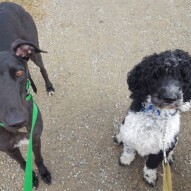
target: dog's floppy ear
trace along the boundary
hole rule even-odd
[[[181,72],[183,84],[183,101],[186,102],[190,102],[191,98],[191,66],[189,66],[188,67],[184,69],[183,68]],[[191,65],[191,63],[189,64]]]
[[[11,51],[13,54],[26,60],[30,60],[29,59],[33,54],[40,53],[46,53],[48,52],[39,49],[34,43],[26,41],[19,39],[15,40],[11,45]]]
[[[175,50],[175,53],[180,61],[181,64],[179,64],[179,69],[181,76],[183,96],[183,101],[186,102],[190,102],[191,98],[191,57],[188,52],[186,52],[182,50]]]
[[[130,97],[133,99],[138,99],[143,98],[144,100],[143,96],[145,97],[146,92],[144,91],[148,88],[144,85],[143,84],[145,83],[143,77],[142,78],[143,74],[142,68],[139,63],[138,65],[137,65],[128,73],[127,77],[127,81],[129,88],[130,91],[132,92]]]
[[[156,60],[158,56],[157,54],[153,54],[152,56],[146,57],[129,72],[127,76],[127,81],[129,88],[130,91],[132,92],[130,97],[133,99],[136,99],[145,100],[149,93],[148,86],[148,81],[150,81],[152,77],[152,69],[156,62]]]

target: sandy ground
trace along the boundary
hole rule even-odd
[[[191,52],[191,4],[189,0],[144,0],[140,1],[130,0],[52,0],[34,1],[34,4],[29,1],[17,1],[29,10],[34,17],[39,31],[40,47],[49,53],[43,55],[45,65],[56,90],[56,94],[51,97],[47,97],[44,86],[44,82],[37,67],[30,63],[31,72],[38,89],[38,94],[35,98],[42,112],[44,119],[44,132],[42,138],[42,151],[45,162],[52,174],[53,180],[49,187],[40,181],[39,191],[148,191],[161,191],[162,168],[158,170],[159,180],[156,188],[151,188],[142,181],[142,170],[144,163],[144,159],[138,157],[130,167],[119,167],[118,158],[123,149],[113,144],[112,137],[117,130],[114,125],[123,119],[130,103],[128,88],[126,84],[126,73],[145,56],[155,52],[179,48]],[[176,161],[172,168],[174,191],[191,191],[191,126],[190,112],[182,113],[180,140],[175,153]],[[0,159],[0,191],[21,191],[22,187],[24,174],[17,164],[2,153]],[[21,150],[25,153],[26,147]]]

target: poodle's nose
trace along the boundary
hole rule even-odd
[[[164,102],[168,103],[172,103],[178,100],[179,98],[180,100],[181,94],[179,82],[178,84],[177,81],[172,81],[172,80],[168,82],[163,85],[159,92],[159,98],[163,100]]]
[[[179,97],[178,95],[172,94],[165,94],[160,98],[163,100],[167,103],[172,103],[176,101]]]

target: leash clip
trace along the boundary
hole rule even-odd
[[[167,160],[166,152],[163,147],[163,152],[164,162],[166,165],[168,161]]]
[[[162,129],[162,139],[163,153],[164,164],[167,164],[168,163],[166,151],[165,146],[166,131],[166,129],[168,124],[168,120],[166,118],[165,121],[164,125]]]

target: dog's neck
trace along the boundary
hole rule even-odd
[[[141,112],[145,112],[143,113],[157,117],[164,118],[168,117],[173,116],[178,112],[178,109],[164,109],[156,107],[151,101],[151,97],[149,95],[146,101],[142,103],[142,107]]]

